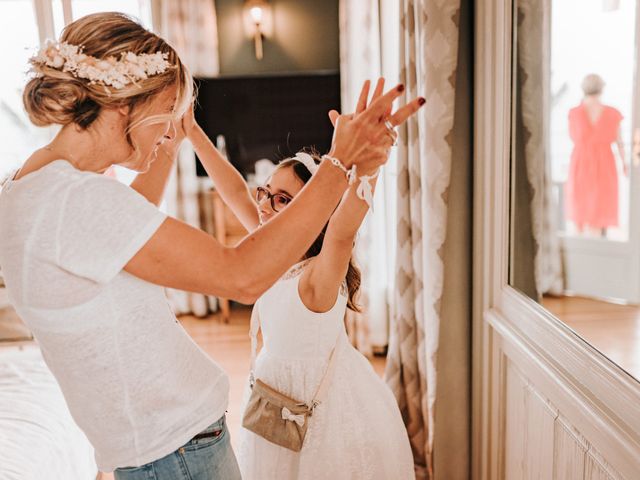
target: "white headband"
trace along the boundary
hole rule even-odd
[[[319,167],[319,165],[315,163],[315,161],[312,156],[307,153],[303,152],[298,152],[293,158],[298,161],[302,163],[309,171],[312,175],[316,173]]]

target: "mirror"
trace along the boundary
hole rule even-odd
[[[639,7],[637,0],[514,0],[511,139],[510,284],[542,305],[581,337],[633,376],[640,380],[640,148],[638,55]]]

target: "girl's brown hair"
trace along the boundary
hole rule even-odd
[[[357,303],[357,298],[361,284],[361,273],[352,256],[349,261],[349,265],[345,279],[348,294],[347,307],[356,312],[360,312],[361,308]],[[282,161],[277,165],[276,170],[287,168],[292,168],[296,176],[305,184],[310,180],[312,174],[303,163],[293,158],[289,158]],[[304,259],[315,257],[319,254],[322,248],[324,238],[328,225],[327,223],[320,234],[305,254]],[[317,165],[320,161],[320,157],[316,151],[312,150],[306,150],[306,152],[313,157]]]
[[[118,58],[125,52],[140,54],[166,53],[168,62],[173,66],[164,72],[127,85],[120,89],[111,88],[99,83],[91,84],[88,80],[74,77],[71,73],[32,61],[32,71],[35,75],[26,85],[23,95],[23,103],[31,121],[37,126],[77,124],[81,129],[87,129],[98,117],[103,108],[129,107],[129,121],[126,132],[128,142],[135,148],[129,136],[130,130],[142,124],[163,122],[185,112],[193,98],[193,81],[188,69],[183,65],[175,50],[164,40],[146,29],[127,15],[116,12],[104,12],[85,16],[64,27],[60,41],[83,47],[83,53],[98,59]],[[176,106],[173,115],[162,115],[148,116],[146,106],[157,95],[174,85],[177,89]]]

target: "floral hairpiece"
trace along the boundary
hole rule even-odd
[[[66,42],[54,42],[48,41],[45,46],[29,61],[33,64],[45,65],[60,71],[70,73],[75,77],[89,80],[89,84],[101,84],[105,86],[105,90],[110,93],[106,87],[110,86],[118,90],[123,88],[130,83],[134,84],[151,76],[163,73],[173,65],[167,59],[168,53],[157,52],[152,54],[135,54],[131,52],[124,52],[120,54],[120,59],[110,56],[103,60],[83,53],[83,47],[70,44]]]

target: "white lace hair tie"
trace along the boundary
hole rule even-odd
[[[349,185],[353,185],[358,181],[360,182],[356,188],[356,193],[357,197],[366,202],[369,208],[373,209],[373,188],[371,181],[378,177],[379,173],[379,169],[372,175],[365,175],[357,176],[357,167],[355,164],[348,170],[339,159],[325,154],[322,158],[330,161],[334,165],[344,172],[346,176]]]
[[[352,173],[349,180],[349,184],[351,185],[358,181],[360,181],[356,188],[356,193],[357,197],[366,202],[369,208],[373,211],[373,188],[371,181],[378,177],[379,173],[379,169],[372,175],[365,175],[357,176],[357,167],[355,164],[352,168]]]
[[[303,164],[304,164],[311,174],[313,175],[318,171],[319,165],[315,163],[314,158],[310,154],[303,152],[298,152],[293,158]]]

